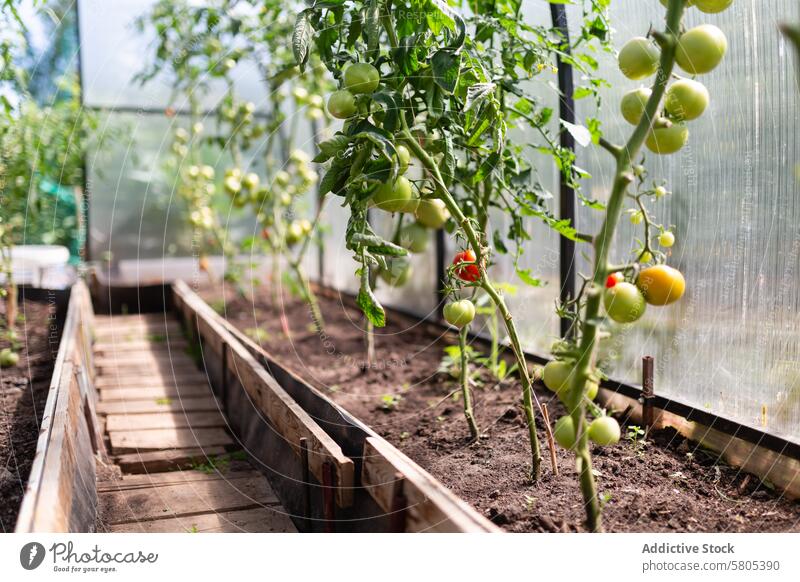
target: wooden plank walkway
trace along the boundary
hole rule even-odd
[[[98,482],[98,494],[102,518],[109,532],[292,532],[296,530],[265,477],[248,464],[232,436],[206,376],[188,354],[188,345],[178,323],[170,314],[151,315],[96,316],[94,353],[97,376],[94,381],[100,397],[96,410],[105,428],[104,436],[111,459],[123,473],[120,480]]]

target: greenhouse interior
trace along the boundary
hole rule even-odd
[[[677,534],[800,533],[800,228],[800,3],[796,0],[287,0],[2,0],[0,135],[0,379],[0,531],[22,534],[57,533],[574,533]],[[58,564],[58,551],[25,545],[20,565]],[[752,570],[770,579],[789,572],[768,561]]]

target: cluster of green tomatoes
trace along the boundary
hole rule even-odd
[[[637,321],[645,312],[647,305],[666,306],[679,300],[685,292],[686,282],[680,271],[662,263],[640,268],[654,259],[648,250],[639,253],[637,268],[609,274],[603,291],[603,303],[607,316],[615,322],[626,324]],[[708,89],[693,78],[679,78],[668,86],[663,106],[645,140],[646,147],[656,154],[673,154],[685,146],[689,135],[686,122],[699,118],[705,111],[710,101]],[[682,33],[677,40],[676,62],[681,69],[693,77],[711,72],[721,62],[727,50],[727,39],[720,29],[710,24],[703,24]],[[626,77],[635,80],[648,79],[658,72],[661,57],[659,47],[647,37],[635,37],[627,42],[620,51],[618,59],[620,69]],[[542,372],[542,379],[546,387],[553,392],[567,405],[576,366],[574,359],[561,357],[546,364]],[[613,417],[602,414],[591,420],[587,430],[589,440],[602,446],[615,444],[621,437],[620,425]],[[643,87],[627,92],[621,101],[621,112],[624,119],[632,125],[638,125],[645,114],[646,106],[652,94],[650,89]],[[564,448],[571,449],[576,445],[576,433],[572,417],[566,414],[556,422],[553,433],[556,441]],[[720,13],[731,5],[733,0],[690,0],[687,4],[707,13]],[[587,380],[584,393],[590,401],[596,397],[599,389],[600,374],[595,370]],[[669,248],[675,244],[675,234],[662,228],[657,240],[662,247]],[[630,217],[632,224],[640,224],[645,218],[642,211],[631,210]],[[664,186],[657,186],[651,191],[656,200],[667,194]],[[642,176],[643,168],[636,167],[633,173]]]
[[[438,229],[444,226],[450,215],[443,201],[431,198],[422,198],[413,182],[406,177],[411,161],[411,153],[402,143],[395,146],[399,175],[392,181],[387,181],[376,188],[368,202],[369,206],[390,213],[406,213],[414,216],[415,220],[401,228],[399,243],[411,253],[424,253],[429,242],[429,229]],[[367,63],[354,63],[346,68],[343,75],[343,88],[334,92],[329,96],[327,105],[328,111],[333,117],[343,120],[349,120],[359,115],[366,115],[369,110],[370,95],[376,91],[380,85],[380,74],[377,68]],[[407,257],[393,257],[387,261],[387,268],[380,271],[381,278],[391,285],[397,287],[404,285],[411,277],[411,264]]]
[[[692,78],[680,78],[669,85],[664,102],[663,110],[654,121],[654,126],[644,142],[648,149],[657,154],[672,154],[683,148],[690,136],[686,122],[699,118],[705,112],[710,100],[709,92],[703,84],[694,79],[698,75],[709,73],[718,66],[727,51],[728,43],[725,34],[717,27],[711,24],[703,24],[682,33],[678,38],[676,61],[679,67]],[[652,77],[659,69],[660,51],[657,45],[646,37],[635,37],[627,42],[619,52],[618,61],[620,69],[625,76],[633,80],[642,80]],[[640,87],[625,94],[620,106],[623,119],[634,125],[638,125],[645,113],[645,107],[651,95],[651,89]],[[691,0],[688,4],[708,13],[718,13],[729,7],[733,0]]]

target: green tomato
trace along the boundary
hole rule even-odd
[[[242,184],[247,190],[253,191],[257,189],[259,185],[260,181],[258,174],[252,172],[247,174],[246,174],[242,180]]]
[[[694,5],[701,11],[705,13],[718,13],[724,11],[732,4],[733,0],[694,0]]]
[[[572,373],[574,365],[573,363],[560,360],[552,360],[544,366],[542,377],[544,383],[547,388],[560,396],[568,391],[570,387]]]
[[[571,416],[562,416],[555,424],[553,431],[553,436],[556,442],[562,447],[570,451],[575,446],[576,438],[574,424]]]
[[[658,49],[651,41],[644,37],[634,37],[625,44],[619,52],[618,61],[620,69],[625,76],[633,80],[637,80],[644,79],[653,75],[658,70],[660,54]]]
[[[675,237],[673,233],[669,231],[665,231],[661,233],[658,240],[660,245],[665,248],[670,248],[674,245],[675,241]]]
[[[683,70],[694,75],[707,73],[713,70],[722,60],[727,50],[728,45],[726,35],[717,27],[710,24],[703,24],[687,31],[679,38],[676,55],[676,61]]]
[[[205,180],[213,180],[215,176],[215,172],[214,168],[208,165],[203,165],[200,170],[201,174]]]
[[[620,282],[605,290],[604,295],[604,306],[609,317],[614,321],[620,323],[631,323],[637,320],[644,314],[646,307],[646,301],[640,290],[633,284],[625,282]]]
[[[313,229],[313,226],[311,222],[307,219],[302,219],[298,221],[298,223],[302,231],[303,231],[304,235],[306,235],[310,234]]]
[[[377,68],[367,63],[356,63],[349,66],[344,73],[344,86],[353,93],[358,93],[371,94],[377,89],[380,83],[380,74]]]
[[[607,416],[603,416],[593,420],[590,424],[587,432],[590,440],[598,445],[605,446],[616,444],[620,440],[621,432],[619,424],[614,418]]]
[[[599,391],[599,385],[596,381],[590,380],[587,383],[586,396],[591,400],[595,399]]]
[[[401,174],[404,174],[407,170],[411,159],[411,155],[409,151],[405,146],[401,145],[397,145],[396,148],[399,170]]]
[[[684,121],[694,120],[702,115],[708,106],[710,99],[709,93],[704,85],[696,81],[688,79],[682,79],[672,84],[667,92],[665,100],[665,109],[670,116],[674,119]]]
[[[456,327],[461,328],[465,326],[474,320],[476,312],[475,306],[469,299],[463,299],[458,301],[452,302],[444,306],[443,313],[445,320],[450,324]]]
[[[224,183],[224,187],[226,192],[231,195],[234,195],[240,192],[242,185],[240,179],[237,177],[232,175],[225,178]]]
[[[413,223],[404,227],[401,232],[400,239],[400,245],[413,253],[423,253],[427,248],[429,241],[429,232],[424,226],[418,223]]]
[[[654,128],[648,135],[645,142],[648,149],[655,153],[664,155],[674,153],[678,151],[685,145],[688,140],[689,134],[688,129],[684,123],[673,123],[670,127],[658,128]]]
[[[390,285],[394,287],[402,287],[408,280],[411,274],[412,270],[409,260],[405,257],[395,257],[387,259],[388,269],[382,269],[380,273],[381,278]]]
[[[350,91],[344,90],[338,90],[331,94],[328,100],[328,112],[334,117],[338,119],[346,119],[351,117],[356,114],[357,108],[354,95]]]
[[[621,101],[620,107],[623,118],[629,123],[633,125],[638,125],[644,114],[646,105],[652,93],[650,89],[642,87],[638,89],[630,91],[624,95]]]
[[[415,215],[418,221],[427,228],[436,229],[442,228],[450,216],[445,204],[442,200],[436,199],[420,199]]]
[[[387,182],[381,185],[373,194],[372,201],[375,206],[380,209],[389,212],[413,212],[415,204],[412,186],[411,182],[403,176],[399,176],[394,183]]]
[[[0,368],[7,368],[12,367],[17,365],[19,361],[19,355],[15,352],[8,348],[3,348],[0,352]]]
[[[288,225],[285,235],[285,240],[288,246],[292,246],[296,244],[302,240],[305,235],[303,227],[299,221],[294,221]]]

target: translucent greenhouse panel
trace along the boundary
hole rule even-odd
[[[115,263],[122,260],[159,258],[163,256],[191,256],[197,253],[184,213],[185,209],[174,190],[174,181],[165,167],[172,138],[172,124],[187,124],[183,117],[169,118],[165,116],[112,113],[104,117],[100,130],[108,135],[108,141],[99,149],[91,153],[87,160],[88,185],[91,196],[88,241],[91,257],[96,260],[111,260]],[[252,217],[237,209],[232,209],[228,198],[220,193],[217,197],[216,210],[234,239],[239,240],[259,233]],[[228,155],[218,150],[207,150],[203,161],[217,168],[217,181],[221,182],[224,169],[231,164]],[[244,167],[257,167],[262,162],[256,151],[244,154]]]
[[[638,325],[617,329],[603,345],[601,357],[605,369],[616,379],[637,383],[641,382],[641,355],[656,356],[656,392],[784,436],[800,441],[800,229],[800,188],[793,169],[800,158],[798,86],[792,56],[778,32],[776,23],[800,19],[800,5],[794,0],[740,0],[719,16],[689,10],[687,26],[713,22],[726,32],[730,46],[725,60],[715,71],[700,78],[711,92],[711,104],[704,117],[690,124],[690,144],[679,154],[662,158],[648,154],[649,179],[665,180],[672,195],[651,207],[658,222],[674,226],[677,241],[667,262],[685,273],[688,292],[678,304],[663,308],[650,307]],[[656,1],[627,0],[611,3],[617,47],[633,35],[646,33],[660,9]],[[631,131],[615,108],[623,93],[639,85],[622,77],[611,58],[603,62],[613,88],[607,92],[603,129],[612,140],[620,141]],[[593,147],[579,152],[579,163],[593,174],[588,194],[600,200],[607,199],[612,168],[606,152]],[[625,260],[640,234],[625,219],[615,245],[615,261]],[[577,225],[583,232],[597,232],[600,215],[583,207]],[[590,265],[581,259],[580,271],[590,273]]]
[[[323,217],[324,233],[324,284],[336,289],[351,293],[357,293],[359,286],[358,279],[355,274],[357,266],[352,257],[352,252],[346,248],[345,234],[349,215],[349,209],[341,207],[342,198],[334,196],[329,200]]]
[[[189,108],[184,97],[178,96],[174,99],[171,79],[166,75],[159,75],[143,86],[132,80],[134,75],[143,69],[155,51],[151,45],[156,35],[149,29],[140,33],[135,26],[135,20],[150,11],[157,0],[115,0],[110,10],[108,0],[81,0],[78,4],[79,10],[83,92],[85,105],[95,107],[123,107],[153,109],[163,109],[170,105],[179,109]],[[266,91],[257,68],[251,62],[243,61],[233,71],[237,92],[240,98],[254,102],[259,109],[266,106]],[[202,101],[202,108],[212,109],[220,101],[226,90],[224,81],[216,79],[209,83],[209,91]]]

